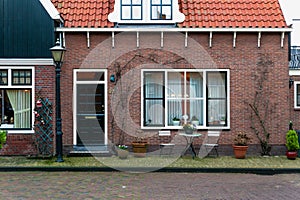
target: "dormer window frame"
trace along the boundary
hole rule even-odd
[[[108,20],[117,24],[118,25],[122,24],[131,25],[148,25],[155,24],[153,25],[164,24],[162,25],[174,24],[183,22],[185,18],[184,14],[180,12],[178,0],[115,0],[114,11],[108,15]],[[165,19],[162,14],[161,17],[154,16],[153,11],[154,6],[160,6],[160,12],[167,14]],[[134,16],[134,9],[136,9],[138,14],[140,11],[141,16]],[[140,8],[134,8],[139,6]],[[166,13],[170,11],[170,14]],[[121,9],[127,9],[126,10]],[[166,10],[169,9],[169,11]]]
[[[121,15],[120,13],[121,20],[143,20],[143,1],[141,0],[119,0],[121,1],[120,11]],[[124,18],[124,9],[127,7],[129,7],[130,17],[128,18]],[[140,13],[140,17],[134,17],[136,16],[132,14],[135,13],[139,13],[136,9],[135,11],[134,8],[140,8]]]
[[[173,5],[172,0],[150,0],[150,19],[153,20],[172,20],[173,18]],[[170,17],[171,18],[167,18],[163,11],[163,8],[167,8],[165,7],[169,7]],[[153,12],[156,12],[152,9],[154,9],[154,7],[159,7],[160,11],[157,11],[160,16],[154,17]]]

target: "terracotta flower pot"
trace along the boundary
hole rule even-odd
[[[234,152],[235,156],[235,158],[239,159],[243,159],[245,158],[248,147],[249,146],[239,146],[233,145]]]
[[[132,145],[135,158],[136,157],[144,157],[146,156],[147,148],[147,143],[145,142],[133,142]]]

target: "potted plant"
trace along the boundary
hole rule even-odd
[[[252,141],[251,140],[251,138],[246,135],[248,134],[240,132],[235,136],[233,143],[233,148],[235,156],[238,159],[244,159],[248,148],[248,142]]]
[[[117,148],[117,153],[119,158],[121,159],[125,159],[127,158],[129,154],[128,150],[128,146],[124,145],[118,145]]]
[[[180,119],[179,118],[175,116],[172,120],[173,125],[175,126],[179,126],[180,122]]]
[[[0,148],[1,150],[3,146],[6,142],[7,136],[7,131],[5,130],[0,130]]]
[[[295,160],[297,156],[297,151],[299,148],[298,136],[295,130],[292,129],[292,122],[290,122],[290,130],[287,132],[286,137],[286,144],[287,150],[286,155],[288,159]]]
[[[189,123],[184,124],[183,127],[184,130],[186,134],[193,134],[193,131],[197,128],[195,126],[197,125],[187,122]]]
[[[195,126],[199,125],[199,119],[195,116],[193,116],[191,120],[192,124],[197,125]]]

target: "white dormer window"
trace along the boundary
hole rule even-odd
[[[179,10],[178,0],[115,0],[114,11],[108,15],[109,21],[118,23],[123,24],[173,24],[183,22],[185,18],[184,14],[180,13]]]

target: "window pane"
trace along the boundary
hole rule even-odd
[[[162,73],[153,73],[149,72],[151,73],[145,73],[144,77],[145,77],[145,97],[148,98],[163,98],[164,77],[164,74]]]
[[[141,6],[133,6],[133,14],[132,19],[142,19],[142,13]]]
[[[190,117],[189,118],[188,120],[197,125],[203,125],[203,100],[190,100],[188,101],[187,102],[187,109],[188,109],[186,114]]]
[[[225,75],[227,74],[223,73],[218,73],[214,72],[212,73],[208,73],[208,97],[211,98],[226,98]]]
[[[6,70],[0,70],[0,85],[7,85],[8,83],[8,71]]]
[[[184,77],[184,73],[182,72],[172,72],[168,73],[168,98],[183,98],[184,96],[184,83],[183,79]]]
[[[171,4],[171,0],[162,0],[162,4]]]
[[[209,125],[223,125],[224,120],[225,122],[226,112],[226,100],[208,100],[208,121]]]
[[[181,119],[184,112],[183,113],[184,105],[184,101],[182,100],[168,100],[168,125],[171,126],[173,125],[172,119],[175,117]]]
[[[131,19],[131,7],[129,6],[122,6],[122,19]]]
[[[203,97],[203,80],[202,73],[191,72],[190,74],[188,71],[187,76],[187,93],[188,97],[192,97],[190,98],[197,97]]]
[[[163,6],[162,9],[162,14],[161,19],[172,19],[171,10],[171,6]]]
[[[127,4],[127,5],[131,4],[131,0],[122,0],[122,5]]]
[[[152,6],[152,14],[151,12],[152,19],[159,19],[161,14],[160,11],[160,7],[158,6]]]
[[[77,72],[77,80],[80,81],[104,81],[104,72]]]
[[[0,99],[1,103],[0,108],[1,106],[1,128],[31,128],[31,90],[25,90],[27,89],[23,90],[0,90],[1,97]]]
[[[297,89],[297,95],[296,93],[297,97],[297,106],[300,106],[300,84],[298,84],[296,85]]]
[[[147,126],[152,126],[154,125],[159,126],[163,126],[164,124],[164,113],[163,100],[146,100],[145,111],[146,112],[144,125]]]
[[[161,0],[152,0],[152,2],[150,3],[155,4],[160,4]]]
[[[137,4],[141,5],[141,0],[132,0],[132,4]]]

